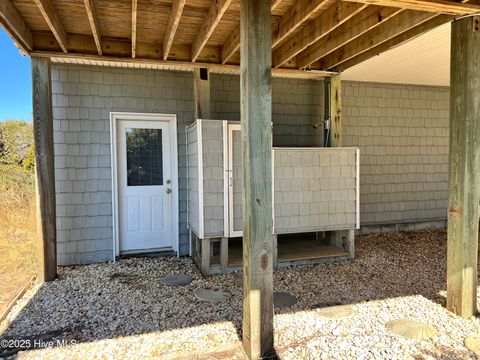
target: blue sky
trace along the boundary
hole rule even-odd
[[[31,121],[32,117],[31,82],[30,57],[23,57],[15,46],[13,42],[2,28],[0,28],[0,122],[9,119],[19,119]]]

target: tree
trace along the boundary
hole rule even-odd
[[[6,165],[23,167],[28,170],[32,170],[34,162],[33,157],[33,125],[24,121],[8,120],[4,122],[0,122],[0,166],[6,166]]]

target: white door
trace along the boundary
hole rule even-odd
[[[243,200],[243,171],[242,154],[241,131],[241,124],[228,124],[229,159],[228,163],[229,179],[229,231],[231,237],[239,237],[243,236],[243,210],[242,206]]]
[[[169,121],[120,120],[117,125],[118,192],[119,234],[120,251],[137,251],[152,250],[172,247],[173,243],[172,204],[172,178],[173,172],[171,130]]]

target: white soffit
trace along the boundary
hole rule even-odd
[[[346,70],[342,75],[343,80],[361,81],[425,85],[450,86],[450,23],[446,23],[398,46]]]

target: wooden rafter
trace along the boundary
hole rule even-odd
[[[325,56],[383,23],[395,16],[404,10],[396,8],[389,8],[374,6],[370,6],[365,9],[355,16],[350,20],[330,33],[326,39],[321,39],[309,47],[298,55],[298,68],[304,68],[319,59]]]
[[[370,49],[347,61],[337,66],[335,70],[342,72],[349,68],[380,54],[424,33],[451,20],[453,16],[445,15],[439,15],[398,35]]]
[[[131,38],[131,54],[132,58],[135,58],[136,56],[137,35],[137,10],[138,4],[137,0],[132,0],[132,5],[131,22],[132,26],[131,33],[132,33]]]
[[[281,0],[272,0],[271,9],[272,11],[276,10],[276,9],[280,4],[283,1]]]
[[[437,16],[437,14],[423,12],[419,12],[411,10],[405,10],[388,21],[367,32],[353,41],[349,42],[343,47],[333,52],[320,60],[321,67],[324,69],[331,69],[346,61],[351,59],[366,51],[371,49],[380,44],[416,26]]]
[[[232,0],[215,0],[209,10],[207,17],[204,22],[192,46],[192,61],[195,62],[198,57],[220,21],[223,15],[228,8]]]
[[[84,0],[86,10],[91,29],[97,49],[99,55],[102,55],[102,50],[100,30],[96,13],[94,6],[93,0]]]
[[[175,35],[185,4],[186,0],[174,0],[171,10],[167,26],[165,31],[165,35],[163,43],[163,60],[167,60]]]
[[[58,16],[53,4],[50,0],[34,0],[39,9],[43,16],[49,27],[63,51],[66,53],[68,52],[68,38],[63,26]]]
[[[340,1],[333,4],[319,16],[311,22],[309,26],[303,29],[299,33],[295,34],[293,38],[281,45],[278,49],[274,51],[273,58],[273,66],[277,68],[314,43],[319,40],[354,16],[368,5],[349,3]]]
[[[277,46],[314,14],[326,6],[331,0],[302,0],[294,3],[285,14],[281,17],[280,21],[273,26],[272,35],[273,36],[272,43],[273,49]],[[238,29],[232,33],[222,49],[222,63],[226,63],[233,54],[239,50],[240,46],[240,34]],[[272,2],[272,10],[274,10],[274,6],[277,2]]]
[[[0,3],[0,23],[21,48],[26,52],[33,49],[32,33],[30,27],[26,23],[16,8],[10,0],[2,0]]]
[[[367,4],[379,5],[419,11],[457,15],[462,15],[480,13],[480,5],[470,3],[463,1],[458,2],[442,0],[345,0],[348,1],[359,2]]]
[[[281,18],[279,22],[275,23],[272,29],[272,47],[274,48],[279,44],[287,37],[296,30],[296,29],[317,12],[326,6],[331,0],[300,0],[293,3],[293,4]]]

